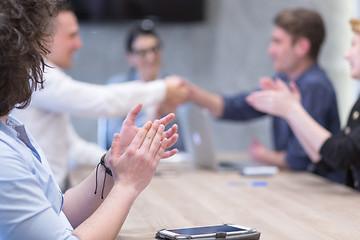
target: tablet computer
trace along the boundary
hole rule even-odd
[[[183,228],[169,229],[165,229],[159,230],[156,234],[156,238],[161,239],[169,239],[167,240],[176,239],[236,239],[242,239],[257,240],[260,236],[260,232],[253,228],[250,228],[233,224],[221,224],[223,225],[218,225],[195,227]]]

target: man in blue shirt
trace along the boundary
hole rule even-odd
[[[336,97],[333,87],[327,76],[317,63],[317,59],[325,34],[325,30],[322,18],[317,12],[301,8],[285,10],[279,13],[274,20],[275,26],[272,32],[272,39],[268,51],[273,61],[274,69],[278,72],[274,77],[279,77],[286,82],[295,82],[301,91],[302,104],[312,117],[332,133],[337,133],[340,128]],[[253,141],[250,150],[250,154],[253,159],[260,162],[294,170],[308,170],[338,182],[343,182],[343,172],[332,172],[324,163],[320,166],[314,166],[284,119],[273,117],[273,123],[274,151],[268,149],[258,141]],[[190,85],[191,92],[190,97],[191,101],[203,107],[208,108],[211,113],[220,119],[235,120],[247,120],[259,117],[266,114],[257,111],[248,104],[245,99],[249,95],[249,91],[232,96],[223,96],[205,91],[194,85]]]

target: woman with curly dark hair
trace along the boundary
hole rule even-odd
[[[130,111],[120,134],[115,134],[111,149],[101,159],[97,168],[85,179],[78,185],[63,194],[55,180],[53,174],[43,153],[36,142],[23,125],[9,114],[12,109],[26,107],[30,101],[32,92],[43,86],[43,72],[44,62],[42,57],[48,53],[46,45],[51,39],[50,29],[52,24],[52,16],[56,13],[57,5],[62,3],[49,0],[0,0],[0,170],[0,239],[114,239],[118,233],[135,199],[149,183],[160,159],[174,155],[178,150],[163,151],[175,143],[178,137],[176,124],[169,131],[164,131],[164,127],[174,118],[173,113],[152,123],[148,122],[141,128],[134,127],[134,122],[141,107],[140,103]]]
[[[49,29],[49,21],[54,10],[50,1],[25,1],[20,5],[15,1],[1,1],[0,4],[1,13],[0,17],[0,61],[0,115],[2,116],[10,112],[16,104],[21,104],[17,107],[24,108],[29,104],[32,92],[37,89],[38,85],[42,86],[42,68],[45,64],[41,55],[49,52],[43,44],[50,40]]]

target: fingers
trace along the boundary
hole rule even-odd
[[[177,135],[179,134],[175,134],[169,138],[165,138],[169,141],[167,141],[167,146],[166,144],[165,149],[172,147],[176,142],[177,141],[179,136]]]
[[[120,153],[121,140],[119,139],[121,139],[119,134],[117,133],[115,134],[114,135],[114,136],[111,147],[111,156],[114,160],[115,159],[119,158],[121,154]]]
[[[175,114],[173,113],[171,113],[167,115],[159,120],[159,122],[165,126],[169,124],[167,123],[169,123],[175,118]]]
[[[281,91],[288,92],[289,90],[289,89],[285,82],[280,79],[281,78],[276,78],[275,82],[273,79],[267,77],[263,77],[261,78],[260,79],[260,86],[262,90],[266,90]]]
[[[107,154],[105,158],[105,162],[107,162],[108,161],[111,168],[113,166],[115,161],[119,158],[120,158],[121,154],[121,138],[119,134],[117,132],[114,136],[111,147]],[[108,159],[108,156],[110,152],[110,159]]]
[[[168,130],[165,133],[165,125],[174,119],[175,115],[171,113],[159,120],[155,120],[154,123],[148,122],[140,129],[134,138],[131,144],[131,148],[135,151],[139,149],[148,156],[147,159],[153,159],[154,163],[158,162],[162,158],[167,158],[172,156],[179,151],[176,149],[166,152],[164,150],[174,145],[178,139],[178,133],[177,135],[178,126],[175,124]]]
[[[167,158],[171,156],[172,156],[177,153],[177,149],[174,149],[170,152],[172,153],[165,153],[165,150],[169,140],[165,138],[166,139],[163,139],[155,155],[154,156],[154,163],[157,164],[158,164],[159,160],[163,158]]]
[[[161,158],[162,159],[168,158],[171,157],[177,153],[179,151],[176,149],[172,149],[171,151],[167,151],[162,153]]]
[[[143,143],[142,147],[144,147],[145,151],[149,151],[151,157],[157,157],[157,155],[163,158],[163,154],[164,150],[171,147],[175,144],[178,139],[178,134],[176,134],[177,126],[174,126],[169,130],[166,132],[170,133],[168,138],[166,135],[165,137],[166,133],[164,133],[165,126],[156,122],[147,134],[147,135]],[[177,150],[175,151],[169,151],[171,152],[164,155],[166,156],[171,156],[177,152]]]
[[[298,87],[295,83],[296,82],[291,82],[290,85],[290,89],[291,91],[299,102],[301,101],[301,93]]]
[[[271,94],[274,92],[272,91],[261,91],[257,92],[254,92],[252,93],[248,96],[246,98],[247,103],[254,108],[259,111],[264,111],[269,104],[271,103],[270,98],[271,100]]]
[[[280,90],[284,92],[289,92],[289,88],[288,87],[285,83],[286,82],[284,82],[279,78],[277,78],[276,81],[276,85],[279,91]]]
[[[178,126],[179,125],[175,124],[173,126],[164,133],[164,137],[169,138],[173,136],[177,131],[178,130]]]
[[[291,82],[290,84],[290,88],[293,93],[299,93],[299,90],[296,84],[294,83],[296,82]]]
[[[139,112],[141,111],[142,105],[140,102],[139,104],[138,104],[130,110],[125,119],[123,124],[132,125],[136,124],[135,123],[135,121]]]
[[[152,123],[150,122],[146,122],[144,125],[138,132],[135,136],[131,144],[131,145],[135,150],[141,147],[148,132],[151,128],[152,127]]]
[[[245,100],[246,100],[246,102],[250,105],[254,107],[254,105],[259,98],[259,96],[261,96],[263,92],[259,91],[260,92],[254,92],[248,95]]]
[[[160,124],[157,129],[157,131],[155,135],[153,137],[150,147],[148,151],[151,157],[154,158],[155,161],[160,160],[161,155],[164,150],[164,148],[161,149],[162,142],[164,130],[165,129],[164,125]],[[145,141],[148,141],[148,137],[147,137],[144,142],[145,144]],[[147,150],[146,146],[144,143],[145,150]],[[155,128],[155,123],[154,125],[154,130]],[[150,130],[149,133],[150,135]]]
[[[178,149],[174,149],[165,152],[165,149],[174,144],[172,143],[171,143],[173,140],[165,138],[162,142],[160,148],[158,152],[158,156],[162,159],[168,158],[174,155],[178,152]],[[176,141],[178,136],[175,137],[175,138],[175,143]]]
[[[276,90],[276,88],[277,88],[275,83],[272,78],[267,77],[264,77],[260,78],[260,88],[263,90]]]
[[[141,147],[142,147],[145,152],[149,152],[150,150],[153,146],[153,144],[157,145],[156,151],[157,150],[161,140],[164,129],[164,125],[160,124],[158,120],[155,120],[150,130],[147,132],[146,137],[145,137]],[[159,134],[159,130],[161,133],[160,137],[158,136]],[[155,142],[158,141],[159,143]]]
[[[172,147],[178,139],[178,134],[176,133],[177,129],[177,125],[171,126],[173,127],[166,132],[164,132],[165,126],[157,121],[152,127],[147,134],[141,147],[143,147],[145,151],[149,152],[151,158],[156,162],[163,158],[167,158],[172,156],[179,151],[176,149],[172,149],[171,151],[165,152],[165,149]]]

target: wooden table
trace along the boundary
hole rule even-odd
[[[275,176],[267,177],[244,177],[235,172],[215,172],[200,170],[177,171],[168,169],[164,170],[160,169],[160,173],[154,177],[151,183],[140,195],[133,206],[117,238],[122,240],[139,239],[153,239],[157,230],[164,228],[172,228],[231,223],[257,228],[261,233],[261,239],[273,239],[277,240],[300,239],[298,240],[360,239],[360,193],[344,186],[332,183],[324,179],[308,173],[281,172]],[[258,183],[263,186],[253,186]]]

